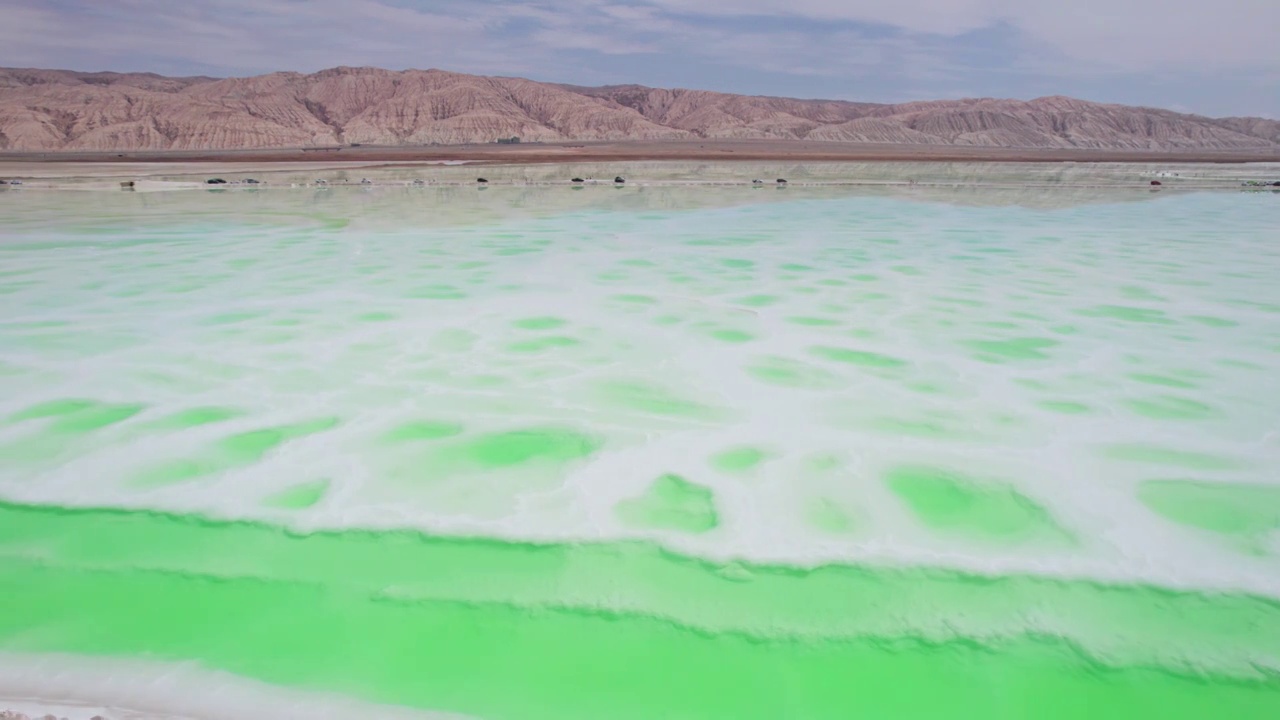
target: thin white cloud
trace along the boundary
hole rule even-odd
[[[1280,35],[1280,1],[1271,0],[1072,0],[1068,2],[1035,0],[789,0],[782,2],[767,0],[648,0],[652,4],[680,14],[723,18],[760,16],[880,24],[907,32],[951,36],[1004,24],[1024,34],[1028,46],[1049,49],[1073,59],[1127,72],[1171,67],[1280,67],[1280,54],[1276,54],[1276,42]]]
[[[698,0],[694,3],[683,0],[648,0],[652,4],[680,14],[726,17],[789,17],[815,20],[872,23],[909,29],[913,31],[945,35],[957,35],[989,25],[997,19],[996,9],[1003,0],[784,0]]]

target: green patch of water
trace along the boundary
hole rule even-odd
[[[1133,412],[1147,417],[1164,420],[1195,420],[1206,419],[1214,416],[1215,412],[1212,406],[1192,399],[1167,395],[1129,399],[1125,403]]]
[[[769,294],[758,294],[739,298],[735,303],[751,307],[767,307],[779,303],[784,299],[781,296]]]
[[[547,330],[561,328],[569,322],[562,318],[549,316],[539,316],[519,319],[511,323],[513,327],[526,330]]]
[[[702,533],[715,528],[719,523],[714,503],[714,495],[710,489],[673,474],[667,474],[657,478],[641,496],[621,501],[615,507],[616,514],[623,523],[631,527],[668,530],[690,533]]]
[[[75,435],[90,433],[124,421],[143,411],[146,406],[141,404],[120,404],[98,403],[81,411],[57,415],[48,426],[48,433]]]
[[[711,457],[711,465],[722,472],[731,473],[742,473],[752,470],[769,457],[769,453],[761,448],[746,446],[727,449]]]
[[[1189,389],[1194,389],[1198,387],[1196,384],[1186,380],[1164,375],[1137,373],[1128,375],[1130,379],[1141,383],[1166,387]]]
[[[814,346],[809,349],[810,354],[822,359],[873,369],[893,369],[905,367],[908,363],[903,359],[877,353],[838,347],[822,346]]]
[[[181,430],[226,421],[244,415],[243,411],[231,408],[212,406],[185,409],[146,423],[146,428],[160,430]]]
[[[494,470],[532,463],[547,463],[559,465],[589,457],[601,447],[601,441],[596,437],[565,428],[547,427],[534,427],[486,434],[451,445],[441,451],[442,456],[453,463],[482,470]]]
[[[334,428],[341,422],[336,418],[330,417],[249,431],[229,436],[212,444],[196,456],[169,460],[144,469],[135,474],[130,483],[133,487],[147,488],[168,485],[192,480],[259,462],[273,450],[290,441]]]
[[[304,509],[314,506],[323,498],[329,487],[329,480],[321,480],[298,484],[266,497],[262,502],[264,506],[282,509]]]
[[[1046,351],[1060,344],[1058,341],[1046,338],[1013,338],[1004,340],[984,340],[966,341],[966,345],[978,351],[977,358],[989,362],[1000,362],[1024,360],[1036,360],[1047,359],[1051,356]]]
[[[1139,485],[1137,496],[1151,510],[1176,523],[1228,535],[1260,535],[1280,528],[1280,486],[1174,479],[1147,480]]]
[[[1191,315],[1193,316],[1187,316],[1187,319],[1207,327],[1220,328],[1236,327],[1240,324],[1233,320],[1212,316]]]
[[[1041,537],[1062,538],[1063,534],[1051,517],[1041,506],[1016,491],[1006,483],[978,480],[947,469],[921,466],[903,466],[890,470],[885,476],[885,483],[925,525],[937,531],[976,538],[1020,541]]]
[[[64,416],[77,413],[98,407],[99,403],[92,400],[76,398],[68,398],[43,402],[23,409],[13,414],[8,418],[11,422]]]

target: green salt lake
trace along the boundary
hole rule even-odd
[[[26,190],[0,192],[0,697],[210,717],[243,717],[248,699],[281,715],[486,718],[1269,717],[1280,713],[1280,194],[1124,186],[1120,171],[1054,166],[753,167],[743,172],[794,179],[787,189],[732,184],[736,166],[635,164],[624,187],[555,183],[580,168],[484,168],[489,188],[460,184],[475,168],[369,171],[374,187],[288,187],[311,178],[273,177],[266,188],[142,193]],[[880,184],[933,173],[923,187]],[[454,184],[405,185],[431,173]]]

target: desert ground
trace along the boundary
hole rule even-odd
[[[388,163],[466,161],[472,164],[526,164],[656,160],[717,161],[854,162],[888,161],[901,162],[1178,162],[1207,163],[1280,162],[1280,150],[1214,150],[1158,151],[1010,148],[773,140],[711,140],[703,141],[657,141],[439,145],[417,146],[346,146],[241,150],[98,152],[44,152],[0,153],[0,168],[13,165],[75,163],[313,163],[330,167],[338,163]]]

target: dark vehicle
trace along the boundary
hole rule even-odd
[[[212,185],[218,185],[227,184],[227,180],[220,178],[213,178],[206,181],[207,184]]]
[[[571,182],[576,183],[583,183],[585,179],[577,177],[571,178]]]
[[[255,179],[246,179],[242,181],[244,182],[242,183],[247,184],[254,185],[259,184],[260,181],[259,181]]]
[[[1162,182],[1157,180],[1153,180],[1149,182],[1151,186],[1161,186]]]
[[[616,176],[614,180],[615,183],[620,184],[625,183],[625,179],[620,176]]]
[[[476,182],[482,184],[487,184],[488,180],[484,178],[477,178]]]
[[[787,180],[782,178],[778,178],[775,183],[782,185],[787,184]]]

